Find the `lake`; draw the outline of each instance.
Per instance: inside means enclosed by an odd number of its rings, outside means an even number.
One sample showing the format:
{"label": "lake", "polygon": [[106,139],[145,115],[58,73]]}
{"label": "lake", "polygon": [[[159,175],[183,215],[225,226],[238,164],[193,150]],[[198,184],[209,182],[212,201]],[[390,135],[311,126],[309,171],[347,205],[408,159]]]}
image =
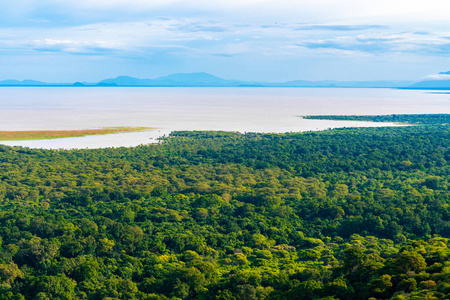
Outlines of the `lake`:
{"label": "lake", "polygon": [[366,122],[311,120],[305,120],[298,117],[304,115],[330,114],[347,115],[411,114],[424,113],[450,113],[450,95],[417,90],[328,88],[243,88],[133,87],[0,87],[0,130],[61,130],[115,127],[157,127],[157,130],[109,135],[47,140],[21,141],[5,141],[0,143],[8,145],[17,145],[35,148],[87,148],[133,146],[155,142],[158,137],[166,135],[175,130],[218,130],[248,132],[297,132],[342,127],[380,126],[395,125]]}

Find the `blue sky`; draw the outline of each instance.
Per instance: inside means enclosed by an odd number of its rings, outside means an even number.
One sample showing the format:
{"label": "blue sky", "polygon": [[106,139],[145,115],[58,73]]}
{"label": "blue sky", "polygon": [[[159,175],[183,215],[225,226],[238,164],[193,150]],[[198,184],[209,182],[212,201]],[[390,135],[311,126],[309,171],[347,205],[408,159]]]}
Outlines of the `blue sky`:
{"label": "blue sky", "polygon": [[127,75],[142,78],[152,78],[180,72],[207,72],[227,79],[281,81],[300,79],[307,80],[419,80],[426,77],[435,79],[437,73],[450,70],[450,2],[446,0],[411,1],[399,0],[302,0],[195,0],[187,1],[165,0],[1,0],[0,7],[0,79],[31,79],[55,82],[95,81],[120,75]]}

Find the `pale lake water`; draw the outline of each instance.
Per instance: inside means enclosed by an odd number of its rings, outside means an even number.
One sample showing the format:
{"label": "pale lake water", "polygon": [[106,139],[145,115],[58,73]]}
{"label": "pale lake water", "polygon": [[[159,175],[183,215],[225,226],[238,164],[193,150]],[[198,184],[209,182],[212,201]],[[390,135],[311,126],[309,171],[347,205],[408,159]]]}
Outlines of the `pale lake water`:
{"label": "pale lake water", "polygon": [[156,142],[158,138],[176,130],[217,130],[247,132],[272,132],[276,133],[324,130],[328,128],[386,126],[395,124],[363,122],[312,120],[306,120],[299,117],[305,115],[368,115],[450,113],[450,94],[427,91],[387,89],[308,88],[204,88],[114,87],[93,87],[87,88],[65,87],[0,87],[0,130],[67,130],[112,127],[154,127],[158,129],[140,132],[45,140],[21,141],[0,141],[1,144],[37,148],[90,148],[132,146]]}

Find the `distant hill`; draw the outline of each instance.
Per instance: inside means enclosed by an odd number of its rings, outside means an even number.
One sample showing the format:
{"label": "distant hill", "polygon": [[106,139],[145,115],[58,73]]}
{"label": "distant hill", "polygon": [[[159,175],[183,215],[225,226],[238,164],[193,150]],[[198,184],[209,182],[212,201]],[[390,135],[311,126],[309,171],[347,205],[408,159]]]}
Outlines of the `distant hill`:
{"label": "distant hill", "polygon": [[235,84],[239,84],[239,81],[227,80],[218,77],[204,72],[198,73],[179,73],[161,77],[155,79],[155,81],[163,83],[184,84],[188,83],[192,84],[203,85],[220,85]]}
{"label": "distant hill", "polygon": [[150,85],[154,81],[150,79],[141,79],[128,76],[119,76],[117,77],[103,80],[97,83],[98,85],[111,84],[126,86],[135,86]]}
{"label": "distant hill", "polygon": [[210,74],[202,72],[198,73],[181,73],[173,74],[166,76],[160,77],[153,79],[142,79],[126,76],[121,76],[114,78],[103,80],[98,83],[98,85],[105,84],[115,84],[119,86],[239,86],[245,82],[234,80],[226,80]]}
{"label": "distant hill", "polygon": [[410,81],[335,81],[331,80],[317,81],[311,81],[299,80],[274,83],[266,82],[231,80],[224,79],[204,72],[196,73],[178,73],[151,79],[143,79],[127,76],[120,76],[91,83],[86,82],[64,83],[47,83],[39,81],[29,80],[20,81],[14,80],[8,80],[0,81],[0,86],[73,86],[78,87],[101,86],[109,87],[120,86],[152,86],[183,87],[339,87],[374,88],[385,88],[408,87],[414,82]]}
{"label": "distant hill", "polygon": [[7,86],[36,86],[53,85],[45,82],[44,82],[32,80],[25,80],[21,81],[9,79],[7,80],[0,81],[0,85]]}
{"label": "distant hill", "polygon": [[408,87],[411,88],[418,88],[418,89],[422,88],[431,89],[450,89],[450,80],[426,80],[419,82]]}
{"label": "distant hill", "polygon": [[427,79],[413,84],[408,87],[408,88],[419,89],[450,89],[450,71],[446,71],[448,72],[442,72],[438,73],[438,75],[436,79]]}

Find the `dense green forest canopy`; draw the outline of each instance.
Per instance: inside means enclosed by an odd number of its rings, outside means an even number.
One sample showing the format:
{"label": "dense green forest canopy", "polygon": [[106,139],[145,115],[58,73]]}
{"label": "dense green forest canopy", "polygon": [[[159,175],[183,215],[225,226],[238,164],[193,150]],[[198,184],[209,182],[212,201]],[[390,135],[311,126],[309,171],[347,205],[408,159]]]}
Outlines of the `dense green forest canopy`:
{"label": "dense green forest canopy", "polygon": [[450,126],[433,124],[402,127],[338,129],[319,132],[271,134],[220,132],[176,132],[158,144],[134,147],[87,150],[47,150],[0,146],[0,299],[370,299],[450,299],[450,194],[449,190]]}

